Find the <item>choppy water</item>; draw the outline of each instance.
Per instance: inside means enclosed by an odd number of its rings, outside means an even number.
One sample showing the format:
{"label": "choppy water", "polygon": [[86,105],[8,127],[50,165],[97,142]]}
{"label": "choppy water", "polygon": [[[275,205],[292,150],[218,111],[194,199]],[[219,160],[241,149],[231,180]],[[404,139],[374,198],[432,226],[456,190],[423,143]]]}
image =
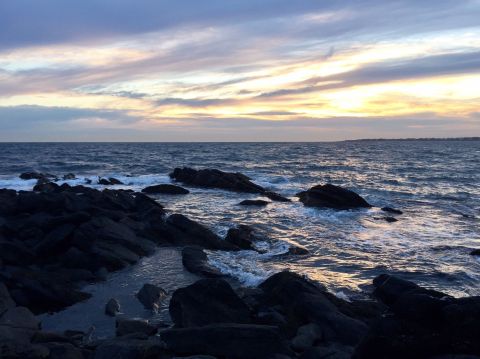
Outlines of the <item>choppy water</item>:
{"label": "choppy water", "polygon": [[[246,284],[256,284],[270,273],[287,268],[303,273],[327,285],[332,291],[349,295],[360,292],[378,274],[387,271],[454,295],[480,295],[480,262],[469,254],[471,249],[480,247],[480,141],[363,141],[331,143],[221,143],[169,144],[165,143],[95,144],[0,144],[0,188],[31,189],[35,181],[20,181],[17,176],[21,172],[34,170],[62,175],[71,171],[80,177],[113,176],[127,183],[126,187],[138,190],[148,185],[169,182],[168,174],[174,167],[187,166],[244,172],[259,184],[289,197],[313,185],[329,182],[350,188],[365,197],[375,208],[368,210],[342,211],[305,208],[300,202],[274,203],[262,209],[236,206],[241,200],[258,196],[211,189],[191,188],[191,194],[184,196],[159,196],[158,200],[173,212],[183,213],[209,226],[222,236],[230,226],[240,223],[253,224],[273,240],[263,245],[269,250],[265,255],[249,252],[211,254],[210,261]],[[393,224],[374,219],[383,215],[378,208],[386,205],[402,209],[405,213]],[[281,256],[290,241],[309,248],[309,256]],[[166,274],[161,270],[152,273],[150,266],[144,273],[145,279]],[[138,266],[137,277],[142,279],[142,266]]]}

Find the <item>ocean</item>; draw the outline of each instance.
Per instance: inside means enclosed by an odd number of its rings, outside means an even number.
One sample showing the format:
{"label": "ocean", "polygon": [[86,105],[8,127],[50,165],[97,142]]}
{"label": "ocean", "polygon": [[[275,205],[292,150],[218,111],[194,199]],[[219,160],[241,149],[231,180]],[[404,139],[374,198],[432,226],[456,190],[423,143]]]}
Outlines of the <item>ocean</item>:
{"label": "ocean", "polygon": [[[0,143],[0,188],[31,190],[36,181],[22,181],[17,175],[26,171],[48,172],[60,176],[72,172],[79,179],[66,181],[71,184],[84,184],[86,178],[96,180],[98,176],[118,178],[126,184],[114,187],[140,190],[148,185],[172,182],[168,175],[175,167],[216,168],[225,171],[241,172],[252,178],[253,182],[293,199],[291,203],[274,202],[263,208],[237,206],[242,199],[257,199],[258,195],[184,186],[192,192],[184,196],[160,195],[154,197],[172,213],[182,213],[207,226],[222,236],[235,224],[252,224],[264,238],[258,245],[266,252],[262,254],[250,251],[209,253],[209,261],[223,272],[230,275],[241,284],[254,286],[273,273],[285,269],[301,273],[323,284],[332,292],[344,298],[363,296],[369,289],[372,279],[379,274],[388,272],[455,296],[480,295],[480,260],[469,254],[472,249],[480,247],[480,141],[430,140],[402,141],[387,140],[383,141],[355,141],[322,143]],[[293,197],[298,192],[324,182],[346,187],[358,193],[375,207],[371,209],[340,211],[305,207]],[[123,277],[114,276],[107,289],[112,292],[128,285],[128,281],[142,282],[156,280],[173,289],[183,280],[165,270],[167,261],[163,255],[143,261]],[[395,223],[386,223],[382,206],[398,208],[404,212]],[[285,255],[290,242],[308,248],[310,254],[305,256]],[[167,257],[179,261],[177,253]]]}

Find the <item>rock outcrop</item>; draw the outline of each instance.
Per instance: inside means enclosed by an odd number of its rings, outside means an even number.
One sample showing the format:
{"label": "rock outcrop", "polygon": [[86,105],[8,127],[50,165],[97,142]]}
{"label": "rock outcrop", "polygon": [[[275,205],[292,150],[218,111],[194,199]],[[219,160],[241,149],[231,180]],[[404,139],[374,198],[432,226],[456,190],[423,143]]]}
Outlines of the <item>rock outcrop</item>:
{"label": "rock outcrop", "polygon": [[318,185],[313,187],[306,191],[301,192],[297,194],[301,202],[306,206],[312,207],[329,208],[340,210],[345,210],[359,208],[368,208],[372,207],[367,201],[353,191],[330,184],[323,185]]}

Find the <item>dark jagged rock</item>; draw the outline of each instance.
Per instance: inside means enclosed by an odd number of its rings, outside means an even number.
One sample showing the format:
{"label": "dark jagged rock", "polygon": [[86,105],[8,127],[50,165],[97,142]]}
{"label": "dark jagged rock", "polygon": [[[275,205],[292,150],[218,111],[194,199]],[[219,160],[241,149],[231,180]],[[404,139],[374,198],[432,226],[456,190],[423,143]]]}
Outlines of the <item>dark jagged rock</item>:
{"label": "dark jagged rock", "polygon": [[106,315],[114,317],[115,316],[120,312],[121,306],[120,308],[120,304],[117,299],[111,298],[107,303],[105,307],[105,313]]}
{"label": "dark jagged rock", "polygon": [[158,310],[161,302],[166,298],[167,294],[163,289],[157,286],[148,283],[143,285],[143,286],[140,290],[136,295],[139,301],[143,304],[145,308],[154,310]]}
{"label": "dark jagged rock", "polygon": [[207,228],[200,224],[191,220],[180,214],[173,214],[167,218],[166,225],[162,228],[163,232],[162,235],[169,239],[172,244],[180,246],[191,245],[197,245],[206,249],[229,250],[239,250],[236,246],[223,240]]}
{"label": "dark jagged rock", "polygon": [[255,250],[255,247],[253,246],[253,242],[255,238],[254,234],[254,230],[251,226],[245,225],[239,225],[235,228],[230,228],[227,233],[225,240],[226,241],[242,249],[247,250]]}
{"label": "dark jagged rock", "polygon": [[110,184],[115,185],[121,185],[125,184],[121,181],[115,178],[111,177],[109,178],[108,179],[110,183]]}
{"label": "dark jagged rock", "polygon": [[75,174],[71,173],[67,173],[69,174],[65,174],[63,177],[63,180],[69,180],[76,179],[76,178]]}
{"label": "dark jagged rock", "polygon": [[279,334],[278,328],[270,326],[245,324],[215,324],[202,327],[175,329],[166,330],[161,333],[161,339],[166,343],[167,349],[183,356],[188,355],[204,354],[235,359],[249,359],[272,358],[277,354],[289,355],[293,354]]}
{"label": "dark jagged rock", "polygon": [[391,315],[381,317],[374,321],[367,335],[355,352],[355,358],[428,358],[447,354],[458,353],[476,355],[480,355],[480,344],[477,339],[480,334],[478,323],[480,319],[480,297],[458,298],[453,298],[440,292],[423,288],[411,282],[389,275],[382,275],[374,279],[375,290],[374,294],[388,306]]}
{"label": "dark jagged rock", "polygon": [[270,202],[262,200],[244,200],[240,202],[239,205],[246,206],[267,206]]}
{"label": "dark jagged rock", "polygon": [[147,187],[143,189],[142,188],[142,192],[152,194],[171,194],[175,195],[180,194],[188,194],[191,192],[186,189],[182,187],[170,184],[159,184],[161,185],[156,185]]}
{"label": "dark jagged rock", "polygon": [[123,185],[124,183],[117,179],[112,177],[111,177],[107,179],[105,178],[99,178],[98,180],[98,184],[103,185]]}
{"label": "dark jagged rock", "polygon": [[52,192],[56,192],[59,190],[60,186],[57,184],[53,182],[47,182],[45,183],[38,183],[33,187],[33,191],[40,192],[46,192],[44,193]]}
{"label": "dark jagged rock", "polygon": [[209,264],[207,255],[201,247],[195,246],[190,246],[182,249],[182,261],[183,265],[189,272],[201,275],[207,277],[219,277],[224,276],[221,272]]}
{"label": "dark jagged rock", "polygon": [[307,248],[297,245],[290,244],[290,246],[288,250],[288,254],[291,255],[305,255],[309,254],[309,252]]}
{"label": "dark jagged rock", "polygon": [[306,191],[301,192],[297,194],[301,202],[306,206],[325,208],[331,208],[341,210],[345,210],[359,208],[368,208],[372,207],[367,201],[354,192],[331,184],[327,184],[323,185],[318,185],[313,187]]}
{"label": "dark jagged rock", "polygon": [[399,215],[403,214],[403,212],[401,210],[395,209],[391,207],[382,207],[381,210],[385,212]]}
{"label": "dark jagged rock", "polygon": [[300,326],[312,323],[318,325],[321,329],[324,340],[331,342],[336,342],[348,345],[355,345],[360,341],[367,331],[367,325],[360,320],[346,315],[338,308],[337,303],[344,302],[338,298],[335,298],[324,289],[310,282],[298,275],[290,272],[280,272],[270,277],[259,286],[265,292],[264,305],[272,306],[280,305],[287,316],[288,324],[291,331],[295,332]]}
{"label": "dark jagged rock", "polygon": [[227,282],[221,279],[203,279],[187,287],[178,289],[173,293],[169,308],[170,315],[176,327],[183,327],[202,326],[217,323],[251,323],[250,311],[247,306],[233,290]]}
{"label": "dark jagged rock", "polygon": [[384,217],[384,220],[389,223],[391,223],[398,222],[398,218],[397,220],[396,218],[387,216],[388,217]]}
{"label": "dark jagged rock", "polygon": [[475,249],[471,251],[470,254],[470,255],[475,256],[480,256],[480,249]]}
{"label": "dark jagged rock", "polygon": [[185,183],[190,185],[213,188],[217,188],[240,192],[253,193],[261,193],[266,192],[264,188],[251,182],[250,178],[240,173],[235,173],[225,172],[215,169],[207,169],[197,170],[185,167],[183,168],[175,168],[173,172],[170,175],[171,178],[177,181]]}

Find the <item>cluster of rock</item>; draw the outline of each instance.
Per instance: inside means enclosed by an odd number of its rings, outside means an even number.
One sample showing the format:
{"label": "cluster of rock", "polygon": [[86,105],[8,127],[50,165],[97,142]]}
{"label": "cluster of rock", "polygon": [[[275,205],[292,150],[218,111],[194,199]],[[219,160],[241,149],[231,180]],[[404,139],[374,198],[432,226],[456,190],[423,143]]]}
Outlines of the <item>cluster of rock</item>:
{"label": "cluster of rock", "polygon": [[[258,250],[254,243],[260,239],[253,227],[242,225],[230,229],[225,238],[221,238],[206,227],[180,214],[168,215],[160,204],[145,194],[187,194],[189,190],[169,184],[146,187],[141,193],[126,190],[98,189],[54,183],[57,177],[48,174],[28,173],[21,178],[39,180],[33,191],[0,190],[0,358],[173,358],[188,357],[217,359],[270,358],[274,359],[355,358],[442,358],[451,354],[480,355],[480,297],[456,299],[385,274],[374,280],[374,299],[347,301],[337,298],[321,286],[290,272],[277,273],[255,288],[232,288],[221,272],[211,266],[204,250]],[[104,280],[107,273],[135,263],[143,256],[153,253],[157,246],[182,246],[182,262],[186,269],[206,278],[173,293],[169,306],[173,326],[168,328],[147,321],[120,316],[120,303],[113,298],[106,304],[105,314],[116,317],[116,338],[99,341],[92,340],[89,333],[70,331],[60,334],[42,332],[34,314],[60,310],[90,296],[80,290],[84,283]],[[243,174],[184,168],[175,170],[171,175],[173,179],[190,185],[260,194],[275,201],[290,200],[256,185]],[[354,192],[332,185],[314,187],[297,195],[304,205],[335,209],[370,208],[370,204]],[[136,296],[147,309],[156,310],[168,294],[160,288],[147,283]],[[308,254],[306,248],[291,246],[289,254]],[[392,216],[400,215],[401,211],[385,206],[382,211]],[[244,205],[264,205],[270,202],[248,199]],[[108,184],[117,184],[109,177]]]}

